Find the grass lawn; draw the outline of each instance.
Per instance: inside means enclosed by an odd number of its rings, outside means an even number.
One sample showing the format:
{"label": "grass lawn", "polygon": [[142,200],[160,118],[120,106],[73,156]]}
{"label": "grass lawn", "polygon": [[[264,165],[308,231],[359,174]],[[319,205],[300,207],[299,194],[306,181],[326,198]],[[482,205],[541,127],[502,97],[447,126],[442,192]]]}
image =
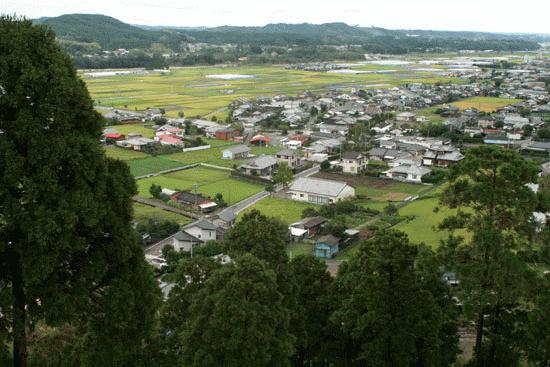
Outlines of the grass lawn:
{"label": "grass lawn", "polygon": [[134,203],[134,219],[138,220],[142,220],[146,218],[155,217],[160,217],[168,220],[172,220],[177,222],[182,226],[187,224],[191,222],[191,219],[185,216],[175,213],[167,211],[157,208],[137,203]]}
{"label": "grass lawn", "polygon": [[462,110],[464,110],[472,107],[484,112],[493,112],[502,107],[515,104],[523,101],[518,99],[513,99],[493,97],[472,97],[451,103]]}
{"label": "grass lawn", "polygon": [[241,212],[239,216],[254,209],[269,217],[273,217],[279,219],[285,223],[290,224],[299,221],[301,218],[302,211],[306,208],[311,207],[318,207],[314,204],[305,203],[286,199],[271,197],[266,197],[245,210],[246,211]]}
{"label": "grass lawn", "polygon": [[193,168],[172,173],[143,179],[137,181],[138,187],[139,195],[143,197],[151,197],[149,191],[150,187],[153,183],[165,188],[176,190],[193,190],[193,184],[198,184],[198,192],[207,197],[214,197],[217,193],[221,193],[225,201],[229,204],[233,204],[264,190],[262,185],[250,183],[230,176],[230,172],[222,170],[200,167]]}
{"label": "grass lawn", "polygon": [[[306,90],[313,92],[321,92],[336,86],[342,88],[367,88],[381,84],[395,86],[415,82],[431,83],[451,81],[456,79],[443,77],[438,73],[431,73],[409,70],[402,70],[396,66],[390,69],[399,69],[397,73],[373,74],[343,74],[294,70],[288,70],[280,65],[238,65],[229,67],[211,66],[171,68],[170,73],[162,74],[148,71],[143,74],[124,75],[104,77],[91,77],[81,74],[95,102],[100,105],[141,111],[149,107],[165,108],[167,117],[176,117],[179,112],[184,112],[187,117],[204,116],[215,116],[221,119],[225,118],[227,105],[240,97],[253,98],[262,95],[275,95],[279,94],[296,95]],[[255,78],[227,80],[208,78],[213,74],[238,74],[253,75]],[[369,70],[388,69],[385,65],[369,65]]]}
{"label": "grass lawn", "polygon": [[132,174],[135,176],[141,176],[166,170],[183,166],[185,165],[180,162],[176,161],[165,158],[168,156],[149,156],[149,157],[140,159],[136,159],[130,160],[126,162],[129,166]]}
{"label": "grass lawn", "polygon": [[124,125],[115,125],[107,126],[104,128],[115,129],[119,133],[123,134],[127,136],[129,133],[133,133],[140,134],[145,137],[153,138],[155,134],[155,130],[152,129],[149,125],[135,124],[128,124]]}
{"label": "grass lawn", "polygon": [[294,243],[294,242],[288,245],[286,250],[289,257],[292,258],[301,255],[312,255],[313,257],[313,243],[301,242]]}
{"label": "grass lawn", "polygon": [[[392,228],[402,231],[408,234],[410,240],[414,243],[423,243],[434,248],[439,246],[441,240],[446,239],[449,233],[448,231],[438,231],[437,226],[447,217],[457,212],[453,209],[438,205],[439,199],[437,195],[415,200],[398,211],[403,216],[415,216],[411,221],[405,220]],[[457,234],[468,237],[466,233],[458,230]],[[433,212],[435,207],[439,207],[439,211]]]}
{"label": "grass lawn", "polygon": [[131,160],[150,157],[149,155],[143,152],[127,149],[119,147],[112,145],[108,145],[104,147],[107,156],[121,160],[128,161],[126,160]]}
{"label": "grass lawn", "polygon": [[[235,165],[239,166],[245,162],[245,160],[232,160],[222,159],[222,154],[223,150],[227,149],[229,145],[233,145],[236,143],[226,142],[230,144],[222,145],[220,144],[209,149],[186,152],[177,153],[164,156],[168,159],[180,162],[184,165],[198,163],[206,163],[223,167],[231,168]],[[267,147],[263,148],[253,147],[251,153],[255,155],[268,154],[272,154],[277,152],[282,149],[279,147]]]}

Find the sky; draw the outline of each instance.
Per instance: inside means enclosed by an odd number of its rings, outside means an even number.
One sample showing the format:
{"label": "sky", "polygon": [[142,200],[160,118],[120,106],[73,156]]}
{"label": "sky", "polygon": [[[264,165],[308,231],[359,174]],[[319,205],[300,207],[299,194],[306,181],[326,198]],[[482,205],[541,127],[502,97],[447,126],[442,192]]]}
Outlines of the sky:
{"label": "sky", "polygon": [[351,25],[372,26],[395,29],[469,30],[474,31],[529,33],[543,33],[550,34],[550,0],[524,0],[520,1],[504,0],[383,0],[379,1],[359,0],[332,1],[322,0],[162,0],[0,0],[0,13],[22,15],[30,18],[34,18],[72,13],[88,13],[109,15],[130,24],[179,26],[217,26],[226,25],[259,26],[271,23],[309,23],[344,22]]}

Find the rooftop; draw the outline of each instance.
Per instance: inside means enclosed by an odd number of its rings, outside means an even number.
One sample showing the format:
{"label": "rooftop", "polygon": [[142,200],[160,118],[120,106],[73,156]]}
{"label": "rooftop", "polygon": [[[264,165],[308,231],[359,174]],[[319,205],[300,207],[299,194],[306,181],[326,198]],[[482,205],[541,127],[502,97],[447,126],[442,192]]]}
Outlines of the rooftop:
{"label": "rooftop", "polygon": [[290,191],[299,191],[306,192],[314,194],[336,197],[349,185],[345,182],[322,179],[305,177],[301,177],[294,181],[290,186]]}

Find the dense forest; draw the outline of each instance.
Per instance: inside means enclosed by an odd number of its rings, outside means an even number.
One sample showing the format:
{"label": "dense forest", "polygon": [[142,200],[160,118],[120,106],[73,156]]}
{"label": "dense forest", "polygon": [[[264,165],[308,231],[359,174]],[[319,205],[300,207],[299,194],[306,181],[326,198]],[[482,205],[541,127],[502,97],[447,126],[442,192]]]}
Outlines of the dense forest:
{"label": "dense forest", "polygon": [[[355,27],[342,23],[310,24],[271,24],[261,27],[171,28],[136,26],[127,24],[113,18],[101,15],[69,14],[53,18],[41,18],[33,22],[49,26],[56,32],[58,40],[64,51],[71,55],[79,68],[138,67],[152,67],[209,64],[234,62],[243,57],[254,63],[279,63],[362,59],[364,53],[401,54],[423,52],[442,52],[464,50],[524,51],[539,49],[539,42],[549,39],[535,35],[518,35],[472,32],[460,32],[409,30],[393,30],[371,27]],[[131,51],[122,55],[106,54],[101,51],[112,51],[120,47]],[[172,55],[161,62],[157,59],[161,55]]]}

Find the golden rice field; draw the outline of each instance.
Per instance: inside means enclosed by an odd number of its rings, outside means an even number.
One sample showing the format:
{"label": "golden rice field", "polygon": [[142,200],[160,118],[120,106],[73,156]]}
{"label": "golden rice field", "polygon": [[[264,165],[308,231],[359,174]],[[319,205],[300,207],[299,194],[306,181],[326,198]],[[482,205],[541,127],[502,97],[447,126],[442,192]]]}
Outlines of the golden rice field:
{"label": "golden rice field", "polygon": [[470,108],[475,108],[483,112],[494,112],[498,109],[508,105],[513,105],[513,104],[521,102],[521,100],[515,99],[492,97],[472,97],[451,103],[455,106],[462,110]]}
{"label": "golden rice field", "polygon": [[[151,73],[100,77],[92,77],[81,73],[96,104],[132,110],[143,110],[149,107],[164,108],[168,116],[177,116],[181,110],[188,117],[200,116],[205,117],[217,116],[224,117],[224,111],[228,104],[240,97],[252,98],[263,95],[270,96],[280,94],[297,95],[307,90],[316,92],[336,88],[378,88],[384,86],[394,86],[414,82],[434,83],[452,80],[434,72],[415,71],[397,66],[392,66],[393,73],[345,74],[289,70],[277,65],[259,65],[261,66],[195,67],[173,68],[170,73],[149,72]],[[225,80],[206,76],[221,74],[253,75],[253,78]],[[369,70],[388,70],[387,66],[369,67]]]}

